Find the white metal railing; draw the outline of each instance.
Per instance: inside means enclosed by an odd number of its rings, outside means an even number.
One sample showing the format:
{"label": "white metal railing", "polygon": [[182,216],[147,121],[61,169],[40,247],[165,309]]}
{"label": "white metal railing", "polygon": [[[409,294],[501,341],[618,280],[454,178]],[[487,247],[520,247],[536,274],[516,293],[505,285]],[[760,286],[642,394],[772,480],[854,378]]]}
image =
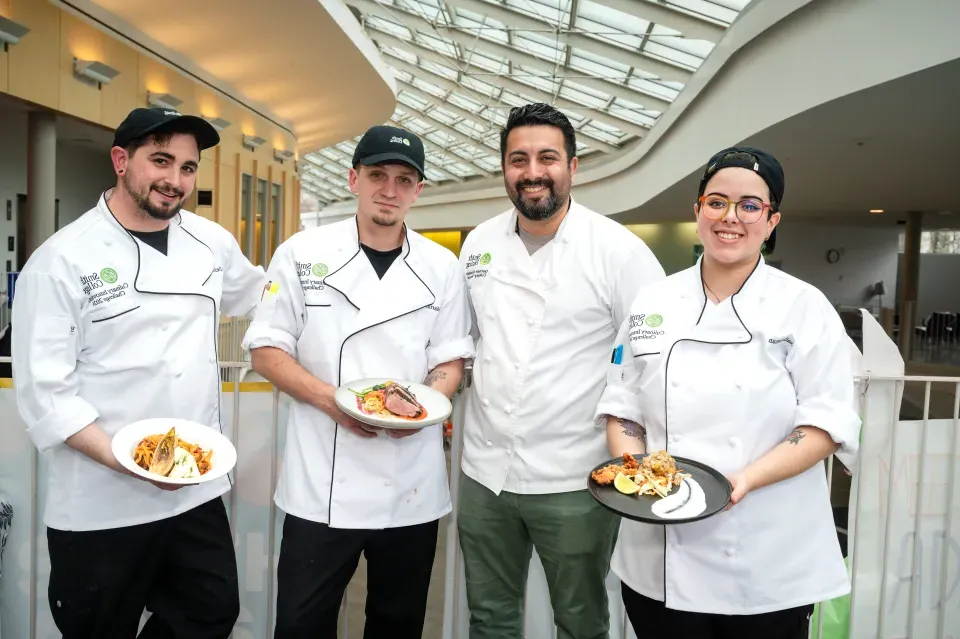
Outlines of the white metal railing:
{"label": "white metal railing", "polygon": [[[890,617],[891,601],[888,592],[893,571],[888,561],[894,540],[893,527],[904,525],[893,516],[895,485],[904,464],[897,455],[900,434],[919,427],[919,450],[917,462],[921,468],[929,465],[932,455],[946,453],[950,461],[947,481],[935,486],[947,486],[945,520],[942,532],[944,540],[950,537],[955,521],[953,514],[958,476],[956,462],[960,456],[960,377],[858,377],[867,392],[871,385],[892,384],[898,397],[907,384],[923,384],[923,418],[920,422],[899,421],[899,400],[892,404],[896,413],[888,415],[894,427],[889,443],[874,441],[870,429],[863,430],[862,451],[872,454],[881,446],[889,448],[889,463],[884,499],[878,505],[887,518],[878,526],[872,526],[869,517],[876,516],[867,500],[858,497],[849,514],[852,591],[850,598],[850,639],[909,637],[916,639],[942,639],[952,630],[946,616],[951,554],[943,549],[938,556],[938,608],[935,618],[918,619],[914,604],[908,606],[905,635],[889,635]],[[463,397],[458,394],[454,399],[450,481],[453,510],[446,523],[446,561],[444,595],[444,639],[457,639],[468,615],[463,594],[462,560],[457,531],[457,514],[463,433]],[[277,508],[272,498],[278,478],[281,429],[281,394],[274,388],[272,392],[269,450],[270,467],[269,532],[267,541],[266,618],[255,620],[267,637],[272,639],[276,588],[274,568],[278,545],[276,530]],[[925,473],[920,470],[915,487],[910,484],[916,509],[913,513],[913,535],[906,554],[915,566],[921,559],[921,506],[932,493],[933,485]],[[940,446],[944,433],[942,428],[936,432],[938,445],[932,446],[933,426],[943,426],[945,421],[931,419],[931,388],[935,384],[952,386],[952,416],[948,425],[949,444]],[[38,543],[31,543],[29,556],[30,628],[28,637],[37,638]],[[231,393],[232,407],[230,438],[239,453],[242,443],[239,438],[241,417],[240,384],[234,383]],[[222,361],[221,366],[229,381],[241,382],[250,370],[248,361]],[[860,547],[868,533],[874,535],[883,529],[879,566],[872,566],[875,553]],[[237,533],[238,492],[235,471],[230,474],[234,485],[227,498],[232,530]],[[617,601],[610,604],[620,622],[622,639],[634,637],[624,611]],[[38,455],[32,446],[29,489],[36,500],[38,481]],[[42,527],[40,510],[34,505],[30,526],[30,539],[35,541]],[[347,613],[348,597],[346,593],[341,605],[341,638],[346,639],[350,636]],[[908,602],[913,603],[920,592],[919,577],[911,567]],[[821,638],[824,621],[822,609],[816,627],[811,629],[811,637]],[[922,623],[937,627],[935,636],[916,632]],[[879,580],[865,581],[865,567],[880,575]],[[829,483],[832,489],[833,461],[832,456],[826,464]],[[860,468],[855,474],[852,496],[857,494],[857,484],[864,469]],[[867,402],[863,414],[864,425],[869,425]],[[469,370],[463,383],[466,389],[471,383]],[[876,608],[874,619],[862,611]]]}

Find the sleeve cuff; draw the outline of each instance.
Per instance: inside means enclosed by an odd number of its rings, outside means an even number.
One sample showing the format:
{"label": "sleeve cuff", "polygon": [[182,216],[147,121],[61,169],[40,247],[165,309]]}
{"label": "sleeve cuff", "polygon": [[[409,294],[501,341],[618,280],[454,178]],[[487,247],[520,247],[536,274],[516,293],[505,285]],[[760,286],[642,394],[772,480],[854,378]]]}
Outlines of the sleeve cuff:
{"label": "sleeve cuff", "polygon": [[600,428],[606,428],[607,417],[615,417],[643,425],[642,413],[639,409],[639,397],[634,393],[624,388],[607,387],[604,391],[598,404],[594,417],[595,425]]}
{"label": "sleeve cuff", "polygon": [[99,413],[94,407],[84,400],[78,397],[71,397],[58,403],[56,411],[49,414],[28,429],[28,434],[39,451],[43,452],[57,445],[64,443],[66,439],[72,436],[98,419]]}
{"label": "sleeve cuff", "polygon": [[278,329],[259,327],[254,324],[249,328],[242,341],[241,346],[244,350],[248,352],[261,347],[273,347],[282,350],[293,357],[297,356],[297,340],[290,334]]}
{"label": "sleeve cuff", "polygon": [[861,421],[858,415],[850,408],[830,402],[822,402],[818,406],[799,405],[797,409],[794,422],[794,427],[809,426],[819,428],[828,433],[835,443],[841,447],[839,452],[843,455],[844,459],[851,460],[855,457],[859,449]]}
{"label": "sleeve cuff", "polygon": [[467,336],[462,338],[446,342],[437,346],[432,346],[427,349],[428,365],[428,371],[442,364],[459,359],[468,359],[475,356],[475,351],[472,337]]}

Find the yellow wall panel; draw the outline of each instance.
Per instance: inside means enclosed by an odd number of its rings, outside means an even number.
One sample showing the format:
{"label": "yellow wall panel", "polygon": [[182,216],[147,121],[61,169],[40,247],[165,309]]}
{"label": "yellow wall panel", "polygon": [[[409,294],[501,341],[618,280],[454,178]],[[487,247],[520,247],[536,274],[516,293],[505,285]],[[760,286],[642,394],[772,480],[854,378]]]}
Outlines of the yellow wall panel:
{"label": "yellow wall panel", "polygon": [[61,11],[52,4],[35,0],[11,0],[10,18],[32,30],[18,44],[9,48],[8,89],[10,94],[35,103],[55,109],[59,107],[59,91],[60,83],[59,72],[60,51],[59,40]]}
{"label": "yellow wall panel", "polygon": [[0,0],[0,15],[5,16],[11,16],[11,0]]}
{"label": "yellow wall panel", "polygon": [[193,114],[197,113],[197,107],[195,95],[195,85],[194,81],[182,75],[177,71],[145,54],[139,54],[139,87],[136,106],[148,106],[147,99],[148,92],[171,94],[183,102],[176,107],[179,112]]}
{"label": "yellow wall panel", "polygon": [[[0,49],[0,92],[8,93],[8,74],[9,54],[3,51],[1,46]],[[0,0],[1,3],[4,0]]]}
{"label": "yellow wall panel", "polygon": [[138,103],[137,99],[139,83],[139,59],[135,52],[128,46],[121,42],[105,36],[103,40],[103,62],[121,72],[109,84],[102,87],[101,92],[101,124],[114,130],[132,110],[139,106],[146,106],[145,101]]}
{"label": "yellow wall panel", "polygon": [[448,249],[459,257],[461,242],[461,231],[424,231],[422,235]]}
{"label": "yellow wall panel", "polygon": [[69,14],[61,14],[60,34],[60,88],[59,109],[63,112],[94,122],[102,122],[101,93],[99,84],[79,79],[74,74],[74,59],[104,61],[104,34]]}
{"label": "yellow wall panel", "polygon": [[201,158],[196,184],[196,189],[214,189],[216,175],[215,156],[215,149],[207,149]]}

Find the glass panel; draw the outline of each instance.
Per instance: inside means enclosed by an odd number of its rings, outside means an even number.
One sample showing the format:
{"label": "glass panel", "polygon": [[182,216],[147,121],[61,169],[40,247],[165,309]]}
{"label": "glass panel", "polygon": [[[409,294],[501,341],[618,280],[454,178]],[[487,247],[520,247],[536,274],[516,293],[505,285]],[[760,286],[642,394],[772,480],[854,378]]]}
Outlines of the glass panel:
{"label": "glass panel", "polygon": [[251,175],[244,173],[241,177],[241,225],[240,234],[244,253],[248,260],[253,260],[254,252],[254,231],[256,223],[254,218],[253,195],[253,179]]}
{"label": "glass panel", "polygon": [[256,240],[257,246],[256,260],[252,263],[259,265],[266,266],[269,242],[269,212],[268,208],[269,186],[267,180],[263,179],[257,179],[257,186]]}
{"label": "glass panel", "polygon": [[284,213],[283,190],[281,184],[272,184],[272,211],[271,222],[273,229],[273,243],[270,256],[272,256],[284,239],[283,227]]}

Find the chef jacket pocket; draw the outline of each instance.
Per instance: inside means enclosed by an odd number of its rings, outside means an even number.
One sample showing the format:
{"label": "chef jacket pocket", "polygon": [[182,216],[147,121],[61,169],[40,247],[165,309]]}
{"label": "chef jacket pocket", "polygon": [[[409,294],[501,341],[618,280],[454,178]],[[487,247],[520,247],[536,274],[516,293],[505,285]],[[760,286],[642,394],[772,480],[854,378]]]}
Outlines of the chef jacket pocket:
{"label": "chef jacket pocket", "polygon": [[118,312],[111,309],[111,312],[101,314],[97,317],[92,317],[90,321],[93,324],[111,321],[131,313],[140,309],[140,305],[138,305]]}

